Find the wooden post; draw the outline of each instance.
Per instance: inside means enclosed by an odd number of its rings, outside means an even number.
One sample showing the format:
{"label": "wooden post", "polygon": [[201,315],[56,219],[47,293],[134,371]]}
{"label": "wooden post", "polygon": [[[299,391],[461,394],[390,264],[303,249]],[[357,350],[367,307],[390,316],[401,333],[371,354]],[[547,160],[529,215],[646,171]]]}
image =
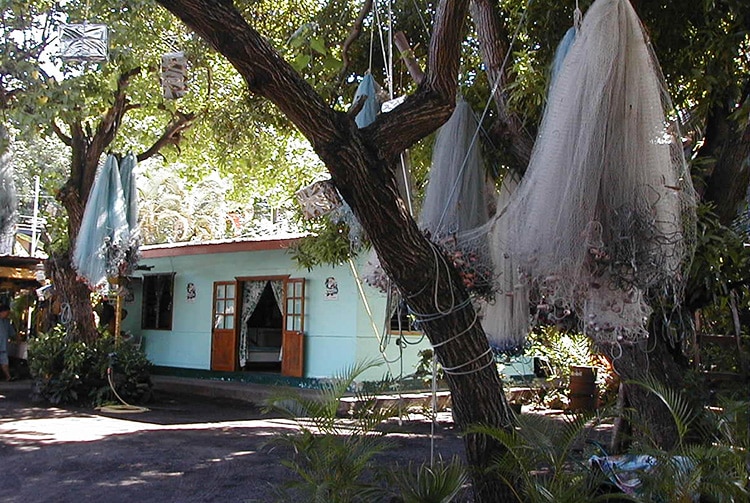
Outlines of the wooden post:
{"label": "wooden post", "polygon": [[424,73],[414,57],[409,43],[404,33],[400,31],[394,34],[394,42],[399,51],[408,71],[415,82],[419,84],[424,80]]}
{"label": "wooden post", "polygon": [[120,335],[122,316],[122,298],[119,287],[116,294],[115,313],[115,334],[114,334],[116,341]]}

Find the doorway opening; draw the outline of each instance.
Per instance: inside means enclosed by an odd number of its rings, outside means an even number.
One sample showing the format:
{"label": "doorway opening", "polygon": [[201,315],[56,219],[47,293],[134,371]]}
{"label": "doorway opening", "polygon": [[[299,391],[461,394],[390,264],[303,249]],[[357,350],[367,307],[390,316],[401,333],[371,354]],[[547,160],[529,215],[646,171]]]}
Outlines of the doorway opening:
{"label": "doorway opening", "polygon": [[244,359],[243,370],[252,371],[281,372],[281,350],[283,338],[283,316],[280,306],[282,307],[283,285],[282,281],[250,281],[243,286],[243,316],[241,328],[246,345],[243,353]]}

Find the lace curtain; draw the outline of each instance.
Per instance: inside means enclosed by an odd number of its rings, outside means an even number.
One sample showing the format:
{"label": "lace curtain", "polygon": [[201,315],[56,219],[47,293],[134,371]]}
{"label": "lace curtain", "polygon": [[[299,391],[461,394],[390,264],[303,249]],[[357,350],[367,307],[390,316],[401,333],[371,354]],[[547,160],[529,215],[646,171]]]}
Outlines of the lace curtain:
{"label": "lace curtain", "polygon": [[256,308],[268,281],[246,281],[243,285],[242,306],[243,304],[240,320],[241,325],[239,351],[239,358],[241,367],[245,365],[247,360],[249,347],[248,340],[248,336],[247,321],[252,315]]}
{"label": "lace curtain", "polygon": [[271,287],[278,307],[280,312],[283,313],[284,311],[283,307],[284,297],[284,282],[281,280],[269,281]]}
{"label": "lace curtain", "polygon": [[243,283],[242,310],[240,318],[240,325],[241,329],[240,333],[239,354],[240,366],[244,366],[247,361],[249,350],[249,340],[247,322],[254,312],[267,285],[270,284],[275,299],[280,312],[284,312],[283,308],[284,294],[284,282],[281,280],[268,281],[263,280],[259,281],[247,281]]}

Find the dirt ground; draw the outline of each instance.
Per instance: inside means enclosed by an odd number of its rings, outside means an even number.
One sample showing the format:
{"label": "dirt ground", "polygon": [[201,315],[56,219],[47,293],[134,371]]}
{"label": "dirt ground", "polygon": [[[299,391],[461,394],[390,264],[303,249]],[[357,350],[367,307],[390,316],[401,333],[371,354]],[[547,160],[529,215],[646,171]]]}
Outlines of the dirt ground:
{"label": "dirt ground", "polygon": [[[276,490],[292,473],[279,462],[285,457],[282,449],[271,449],[265,444],[273,434],[294,428],[294,422],[262,414],[255,406],[242,402],[158,393],[147,411],[139,413],[104,413],[89,409],[47,407],[30,401],[30,381],[0,382],[0,501],[6,503],[63,502],[240,502],[247,503],[278,501]],[[415,419],[397,428],[405,433],[389,435],[397,446],[380,457],[379,462],[406,466],[411,461],[419,464],[430,459],[430,421]],[[435,455],[448,459],[455,455],[463,456],[463,445],[448,414],[441,414],[435,429],[434,441]]]}

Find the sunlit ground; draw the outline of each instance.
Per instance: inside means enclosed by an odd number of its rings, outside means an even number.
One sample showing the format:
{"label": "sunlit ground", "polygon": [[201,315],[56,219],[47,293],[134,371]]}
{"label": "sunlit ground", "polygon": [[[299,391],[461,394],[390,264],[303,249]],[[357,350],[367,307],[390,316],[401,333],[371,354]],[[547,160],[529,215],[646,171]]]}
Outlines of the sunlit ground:
{"label": "sunlit ground", "polygon": [[50,408],[44,409],[46,416],[52,415],[52,417],[34,418],[38,413],[38,409],[29,408],[15,411],[22,419],[0,418],[0,438],[4,444],[25,450],[32,450],[47,445],[66,442],[90,442],[100,440],[113,435],[158,431],[201,430],[213,430],[226,431],[239,428],[246,429],[257,429],[259,435],[271,435],[270,430],[294,429],[298,426],[292,421],[281,419],[255,420],[242,420],[215,422],[203,422],[165,425],[132,420],[92,415],[73,414],[61,409]]}

